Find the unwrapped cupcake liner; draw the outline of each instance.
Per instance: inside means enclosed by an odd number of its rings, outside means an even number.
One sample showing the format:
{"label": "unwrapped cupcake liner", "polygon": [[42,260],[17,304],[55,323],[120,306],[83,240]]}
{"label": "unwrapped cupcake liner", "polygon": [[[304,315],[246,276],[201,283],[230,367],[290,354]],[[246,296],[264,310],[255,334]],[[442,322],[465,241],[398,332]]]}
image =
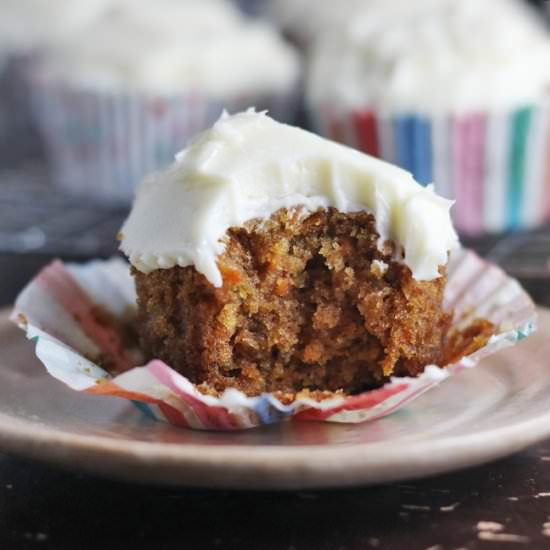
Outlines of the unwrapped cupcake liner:
{"label": "unwrapped cupcake liner", "polygon": [[4,166],[14,166],[21,162],[38,160],[41,155],[41,141],[33,117],[31,105],[31,93],[28,75],[28,70],[31,60],[31,54],[25,53],[7,53],[0,56],[0,163]]}
{"label": "unwrapped cupcake liner", "polygon": [[175,154],[185,147],[197,133],[211,126],[225,110],[232,112],[243,110],[252,106],[270,111],[273,116],[285,121],[293,120],[298,98],[295,90],[263,97],[243,96],[224,101],[196,93],[189,93],[173,96],[132,93],[99,92],[33,75],[33,108],[45,142],[53,183],[76,195],[85,196],[104,202],[126,204],[131,202],[136,187],[146,175],[172,163]]}
{"label": "unwrapped cupcake liner", "polygon": [[454,212],[455,224],[462,234],[470,236],[530,228],[540,225],[550,219],[550,104],[542,103],[503,113],[478,113],[448,116],[398,115],[387,115],[368,110],[351,112],[327,107],[310,110],[314,125],[324,135],[400,166],[411,172],[417,181],[425,185],[434,182],[437,193],[456,201]]}
{"label": "unwrapped cupcake liner", "polygon": [[36,344],[36,354],[50,374],[74,390],[96,395],[115,396],[131,400],[147,415],[182,427],[206,430],[237,430],[285,421],[320,421],[355,423],[377,419],[394,412],[448,377],[473,366],[481,359],[526,337],[536,328],[536,310],[534,304],[518,283],[499,268],[486,262],[470,251],[460,250],[453,253],[448,269],[448,281],[445,293],[445,307],[454,309],[454,326],[466,326],[472,319],[481,317],[492,321],[498,328],[484,347],[444,369],[431,364],[418,378],[393,378],[382,387],[352,396],[340,396],[321,401],[302,397],[289,404],[284,404],[272,394],[266,393],[250,398],[235,389],[228,389],[219,397],[204,395],[186,378],[158,359],[153,360],[143,366],[135,367],[113,377],[100,366],[95,358],[106,356],[119,371],[135,364],[135,352],[125,348],[116,332],[98,316],[98,307],[120,321],[136,315],[136,298],[134,284],[127,264],[121,260],[95,261],[82,265],[66,265],[57,260],[45,268],[28,285],[17,298],[12,318]]}

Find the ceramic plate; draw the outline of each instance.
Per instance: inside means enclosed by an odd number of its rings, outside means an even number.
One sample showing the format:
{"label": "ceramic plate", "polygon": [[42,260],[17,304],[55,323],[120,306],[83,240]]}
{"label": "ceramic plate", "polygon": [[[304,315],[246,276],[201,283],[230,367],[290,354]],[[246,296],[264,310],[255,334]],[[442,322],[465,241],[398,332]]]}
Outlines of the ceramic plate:
{"label": "ceramic plate", "polygon": [[374,422],[351,425],[320,423],[290,423],[234,433],[199,432],[176,428],[147,418],[126,401],[75,393],[50,377],[34,355],[33,346],[7,318],[8,312],[0,313],[0,445],[4,450],[115,478],[175,485],[245,488],[294,488],[352,486],[426,476],[478,464],[508,455],[550,435],[550,310],[540,309],[539,332],[513,348],[505,350],[485,360],[476,367],[451,378],[395,414]]}

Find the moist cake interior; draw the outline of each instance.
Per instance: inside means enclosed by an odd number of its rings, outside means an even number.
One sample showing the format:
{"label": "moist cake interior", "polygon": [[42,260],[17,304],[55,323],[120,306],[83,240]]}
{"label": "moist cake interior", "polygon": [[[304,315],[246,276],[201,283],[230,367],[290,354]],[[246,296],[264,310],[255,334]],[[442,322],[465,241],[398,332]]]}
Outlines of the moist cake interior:
{"label": "moist cake interior", "polygon": [[391,375],[414,376],[422,372],[426,364],[445,364],[446,356],[483,345],[485,333],[490,331],[490,323],[471,328],[467,340],[454,335],[449,349],[447,338],[451,317],[442,307],[446,277],[444,267],[440,267],[441,277],[430,281],[416,281],[403,263],[393,259],[400,254],[389,241],[380,252],[374,217],[366,212],[343,214],[333,208],[305,214],[299,209],[280,209],[267,220],[255,220],[226,232],[224,253],[217,259],[224,286],[216,288],[192,266],[156,270],[146,274],[134,269],[138,298],[141,345],[149,358],[159,358],[197,384],[206,393],[216,394],[229,387],[238,388],[248,395],[271,392],[289,396],[301,391],[354,393],[380,385]]}

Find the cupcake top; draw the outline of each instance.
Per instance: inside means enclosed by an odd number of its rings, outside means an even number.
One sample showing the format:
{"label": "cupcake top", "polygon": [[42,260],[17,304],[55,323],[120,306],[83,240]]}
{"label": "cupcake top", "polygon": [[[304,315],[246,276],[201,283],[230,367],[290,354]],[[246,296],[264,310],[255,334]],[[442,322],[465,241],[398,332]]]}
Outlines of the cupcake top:
{"label": "cupcake top", "polygon": [[186,149],[177,155],[175,163],[163,173],[149,177],[139,188],[132,210],[121,231],[121,248],[136,268],[143,272],[180,266],[192,265],[216,287],[223,285],[216,258],[224,250],[223,237],[229,227],[240,226],[252,219],[265,219],[279,209],[301,206],[304,213],[333,206],[343,213],[369,211],[375,216],[381,246],[389,238],[401,248],[398,258],[403,260],[417,280],[430,280],[439,277],[438,266],[447,264],[449,251],[459,244],[449,214],[451,202],[436,195],[431,187],[422,187],[404,170],[303,130],[276,122],[265,114],[250,110],[231,116],[224,114],[213,127],[203,133]]}
{"label": "cupcake top", "polygon": [[286,91],[295,84],[299,71],[297,55],[290,45],[285,43],[269,25],[246,18],[230,2],[219,0],[112,0],[112,7],[106,15],[70,37],[66,37],[47,51],[39,71],[44,77],[104,91],[133,91],[173,94],[184,92],[197,92],[224,97],[248,93],[255,94]]}
{"label": "cupcake top", "polygon": [[8,50],[28,50],[46,45],[62,36],[79,30],[84,26],[98,17],[107,9],[112,0],[1,0],[0,5],[0,48]]}
{"label": "cupcake top", "polygon": [[362,11],[337,32],[325,33],[317,43],[312,55],[308,86],[308,95],[311,106],[331,105],[335,109],[373,108],[383,112],[466,112],[511,109],[538,101],[547,93],[550,80],[550,36],[534,12],[518,0],[416,0],[407,4],[393,0],[371,0]]}
{"label": "cupcake top", "polygon": [[267,5],[267,14],[279,26],[302,45],[307,46],[319,33],[347,20],[352,17],[354,12],[372,0],[270,0]]}

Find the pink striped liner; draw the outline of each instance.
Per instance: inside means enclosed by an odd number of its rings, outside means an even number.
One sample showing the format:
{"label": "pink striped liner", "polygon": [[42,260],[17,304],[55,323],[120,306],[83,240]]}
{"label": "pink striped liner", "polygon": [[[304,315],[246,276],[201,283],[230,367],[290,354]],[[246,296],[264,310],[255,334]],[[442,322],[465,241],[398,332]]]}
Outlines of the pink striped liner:
{"label": "pink striped liner", "polygon": [[482,214],[483,194],[484,153],[485,137],[485,116],[480,114],[473,114],[454,118],[452,126],[453,168],[454,194],[457,201],[457,207],[455,211],[456,222],[463,232],[469,234],[477,234],[481,232],[483,227],[483,218]]}
{"label": "pink striped liner", "polygon": [[232,430],[239,427],[239,422],[228,410],[220,406],[207,406],[202,401],[191,394],[180,384],[178,384],[178,379],[186,379],[161,361],[156,360],[150,362],[146,367],[155,377],[160,382],[178,396],[189,406],[204,425],[216,426],[217,429],[228,430]]}
{"label": "pink striped liner", "polygon": [[66,269],[61,261],[54,261],[48,268],[41,271],[36,279],[36,284],[44,289],[64,310],[70,314],[77,324],[84,332],[98,347],[103,353],[113,361],[116,369],[122,371],[128,368],[130,363],[122,344],[117,334],[103,325],[93,313],[97,306],[93,303]]}
{"label": "pink striped liner", "polygon": [[184,416],[174,407],[166,403],[160,399],[155,398],[145,393],[127,390],[116,384],[111,381],[108,381],[103,383],[91,386],[84,392],[94,395],[100,396],[117,397],[149,405],[156,405],[160,410],[164,417],[163,419],[174,425],[181,427],[188,428],[192,427],[186,420]]}
{"label": "pink striped liner", "polygon": [[[396,384],[391,387],[386,387],[351,397],[341,404],[326,410],[308,409],[297,413],[292,420],[306,420],[313,421],[335,419],[340,412],[345,411],[362,411],[366,409],[370,409],[381,404],[389,398],[403,393],[408,388],[408,384]],[[403,400],[394,406],[392,410],[396,410],[402,404]],[[384,416],[388,413],[384,411],[380,416]]]}

